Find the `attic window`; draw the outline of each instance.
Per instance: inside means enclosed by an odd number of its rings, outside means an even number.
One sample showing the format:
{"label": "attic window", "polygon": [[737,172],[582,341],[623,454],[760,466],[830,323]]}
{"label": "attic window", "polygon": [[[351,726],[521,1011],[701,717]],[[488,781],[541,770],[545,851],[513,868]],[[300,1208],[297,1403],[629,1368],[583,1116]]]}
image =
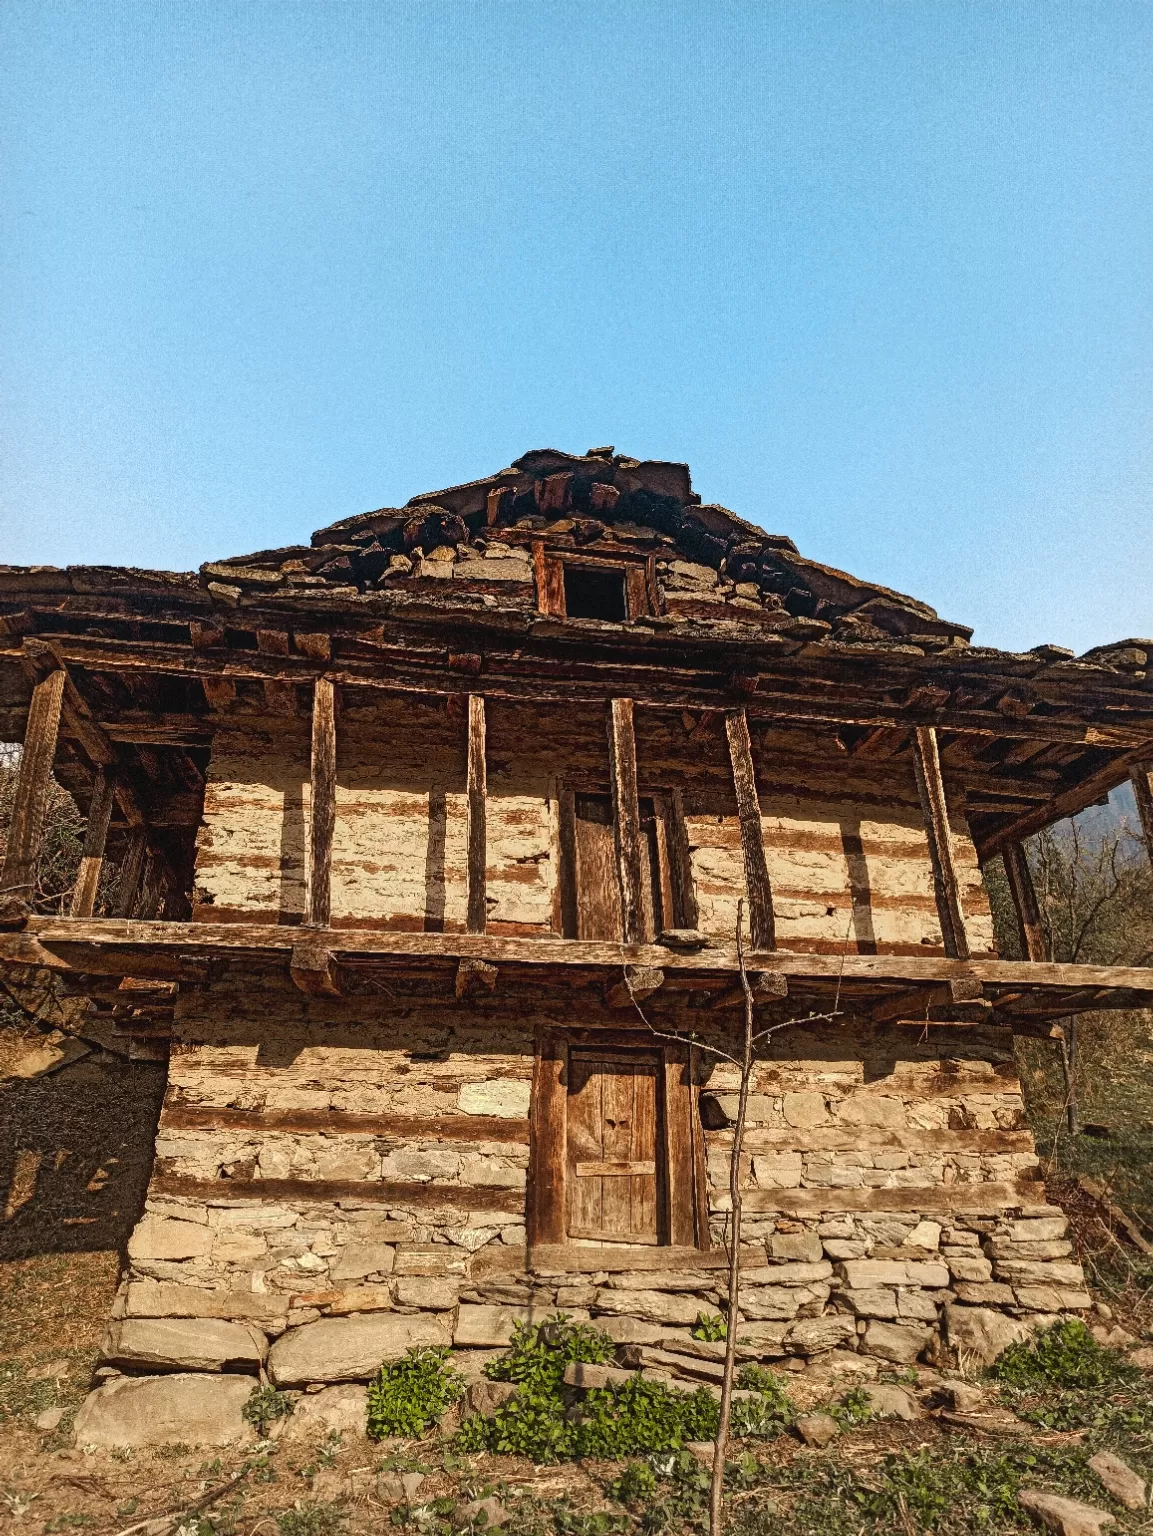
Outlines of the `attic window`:
{"label": "attic window", "polygon": [[565,611],[568,617],[623,622],[629,617],[625,574],[623,570],[585,565],[576,565],[565,562],[563,569]]}

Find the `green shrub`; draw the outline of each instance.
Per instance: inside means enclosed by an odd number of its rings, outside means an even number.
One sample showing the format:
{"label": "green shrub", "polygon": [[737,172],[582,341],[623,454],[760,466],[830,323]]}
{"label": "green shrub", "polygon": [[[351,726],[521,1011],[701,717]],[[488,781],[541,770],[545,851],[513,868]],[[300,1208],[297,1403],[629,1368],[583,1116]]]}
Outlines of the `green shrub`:
{"label": "green shrub", "polygon": [[262,1438],[266,1438],[270,1424],[274,1421],[287,1416],[293,1412],[293,1401],[284,1393],[270,1386],[260,1387],[256,1386],[242,1408],[242,1416],[255,1427]]}
{"label": "green shrub", "polygon": [[1100,1346],[1082,1322],[1070,1320],[1055,1325],[1030,1342],[1011,1345],[992,1366],[988,1374],[994,1379],[1019,1389],[1054,1387],[1081,1389],[1119,1385],[1139,1379],[1142,1373],[1114,1351]]}
{"label": "green shrub", "polygon": [[275,1516],[277,1528],[281,1536],[340,1536],[346,1527],[344,1513],[331,1503],[303,1503],[290,1510],[285,1511]]}
{"label": "green shrub", "polygon": [[446,1364],[450,1351],[443,1347],[413,1347],[399,1360],[383,1363],[377,1377],[368,1388],[367,1434],[375,1440],[394,1435],[419,1436],[438,1422],[446,1410],[462,1396],[466,1385],[462,1376]]}
{"label": "green shrub", "polygon": [[694,1339],[711,1342],[726,1341],[728,1334],[727,1320],[720,1314],[712,1314],[701,1311],[689,1332]]}
{"label": "green shrub", "polygon": [[870,1422],[874,1416],[867,1392],[864,1388],[859,1386],[851,1389],[843,1395],[839,1402],[827,1406],[824,1411],[844,1428],[860,1427]]}
{"label": "green shrub", "polygon": [[[588,1391],[581,1397],[563,1384],[564,1371],[569,1362],[604,1363],[612,1359],[613,1341],[589,1326],[570,1324],[561,1315],[538,1326],[517,1325],[508,1354],[485,1369],[491,1378],[516,1382],[518,1393],[490,1418],[478,1416],[466,1420],[456,1440],[458,1449],[527,1455],[539,1464],[586,1455],[617,1459],[638,1454],[677,1451],[688,1441],[715,1438],[719,1419],[718,1403],[705,1388],[689,1393],[670,1390],[660,1382],[637,1377],[626,1383]],[[734,1404],[733,1425],[735,1434],[773,1434],[792,1421],[792,1408],[772,1373],[748,1366],[742,1376],[759,1397]]]}

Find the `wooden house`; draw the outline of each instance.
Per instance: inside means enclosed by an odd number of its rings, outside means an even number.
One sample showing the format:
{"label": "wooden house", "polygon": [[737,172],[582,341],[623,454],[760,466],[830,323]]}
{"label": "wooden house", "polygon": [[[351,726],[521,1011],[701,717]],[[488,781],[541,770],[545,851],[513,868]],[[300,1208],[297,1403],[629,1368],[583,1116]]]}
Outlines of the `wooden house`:
{"label": "wooden house", "polygon": [[[585,1316],[674,1376],[696,1315],[721,1310],[729,1221],[728,1165],[738,1077],[719,1055],[742,1020],[737,917],[761,1019],[787,1021],[756,1068],[745,1140],[742,1336],[764,1359],[864,1371],[960,1346],[981,1354],[1037,1322],[1091,1305],[1059,1211],[1047,1204],[1012,1057],[1013,1034],[1052,1036],[1076,1013],[1153,1002],[1153,970],[1046,964],[1022,839],[1133,780],[1152,837],[1153,643],[1129,640],[1079,658],[1053,645],[1014,655],[982,647],[922,603],[801,557],[793,543],[695,495],[685,465],[635,461],[606,450],[530,453],[495,475],[332,525],[303,546],[234,557],[186,574],[119,568],[5,568],[0,575],[0,727],[25,746],[3,873],[0,961],[49,968],[133,1049],[171,1059],[151,1183],[105,1343],[106,1370],[141,1376],[256,1372],[288,1388],[368,1378],[382,1359],[420,1342],[481,1351],[504,1342],[516,1317]],[[34,864],[50,772],[88,815],[88,844],[68,916],[36,911]],[[1027,959],[998,956],[982,874],[989,859],[1004,859]],[[112,910],[96,910],[102,860],[120,868]]]}

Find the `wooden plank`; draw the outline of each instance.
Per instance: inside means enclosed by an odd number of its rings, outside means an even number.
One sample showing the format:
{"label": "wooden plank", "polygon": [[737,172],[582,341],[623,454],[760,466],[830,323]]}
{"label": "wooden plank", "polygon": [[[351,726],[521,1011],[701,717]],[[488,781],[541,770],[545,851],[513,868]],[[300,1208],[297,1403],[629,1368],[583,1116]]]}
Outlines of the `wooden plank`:
{"label": "wooden plank", "polygon": [[747,894],[752,948],[759,951],[773,951],[776,947],[772,894],[766,856],[747,716],[744,708],[726,710],[725,721],[740,828]]}
{"label": "wooden plank", "polygon": [[608,705],[608,737],[611,795],[617,868],[622,910],[622,938],[625,943],[638,943],[643,937],[642,860],[633,702],[631,698],[613,698]]}
{"label": "wooden plank", "polygon": [[483,695],[469,695],[467,758],[467,932],[474,934],[485,933],[487,918],[486,889],[487,849],[486,820],[487,788],[486,765],[486,726],[485,703]]}
{"label": "wooden plank", "polygon": [[558,795],[558,832],[560,863],[558,886],[558,907],[559,931],[566,939],[579,938],[578,866],[576,811],[576,795],[571,785],[561,784]]}
{"label": "wooden plank", "polygon": [[682,790],[677,786],[664,797],[665,815],[664,820],[673,908],[669,926],[691,930],[698,928],[699,912],[693,877],[690,847],[684,809]]}
{"label": "wooden plank", "polygon": [[428,1141],[494,1141],[527,1146],[529,1139],[529,1120],[520,1118],[436,1113],[427,1116],[355,1113],[327,1109],[247,1110],[233,1107],[179,1103],[165,1106],[160,1122],[165,1128],[201,1131],[226,1130],[255,1135],[277,1132],[304,1134],[379,1136]]}
{"label": "wooden plank", "polygon": [[335,822],[336,761],[335,688],[330,678],[318,678],[314,686],[311,755],[309,836],[310,859],[308,872],[305,909],[308,925],[327,928],[331,913],[331,870],[332,846]]}
{"label": "wooden plank", "polygon": [[60,722],[65,680],[64,668],[57,668],[34,684],[10,819],[6,852],[0,872],[0,896],[30,903],[35,895],[36,868],[50,788]]}
{"label": "wooden plank", "polygon": [[622,905],[612,795],[577,793],[574,798],[574,840],[575,856],[571,880],[576,910],[576,923],[572,933],[577,938],[620,942],[622,932]]}
{"label": "wooden plank", "polygon": [[708,1223],[699,1224],[696,1206],[696,1165],[698,1152],[703,1153],[703,1147],[694,1149],[694,1093],[691,1078],[688,1047],[666,1043],[663,1048],[662,1117],[666,1154],[664,1195],[668,1216],[668,1242],[674,1245],[709,1247]]}
{"label": "wooden plank", "polygon": [[1144,841],[1149,858],[1153,862],[1153,761],[1142,761],[1131,765],[1130,775],[1142,828]]}
{"label": "wooden plank", "polygon": [[274,1179],[210,1179],[176,1174],[162,1169],[154,1174],[148,1188],[153,1194],[212,1203],[233,1203],[241,1199],[259,1202],[292,1201],[321,1205],[344,1200],[425,1209],[456,1209],[466,1211],[497,1211],[519,1216],[523,1206],[523,1192],[502,1186],[479,1186],[364,1180]]}
{"label": "wooden plank", "polygon": [[[23,932],[0,937],[0,960],[70,970],[74,954],[81,970],[97,974],[124,975],[150,957],[173,966],[183,959],[278,954],[287,960],[298,930],[271,923],[145,922],[113,918],[72,919],[67,917],[32,916]],[[735,945],[719,942],[685,953],[660,945],[623,946],[615,942],[343,928],[329,928],[322,936],[342,964],[392,963],[409,969],[415,960],[437,965],[469,957],[503,965],[619,973],[623,951],[627,962],[686,976],[727,979],[738,972]],[[772,954],[747,953],[748,969],[786,978],[792,983],[841,988],[844,1006],[850,1007],[864,989],[933,983],[968,977],[1033,996],[1088,987],[1153,995],[1153,967],[1120,967],[1046,962],[1030,963],[983,956],[964,961],[938,956],[829,954],[778,951]]]}
{"label": "wooden plank", "polygon": [[1002,848],[1001,853],[1008,886],[1017,918],[1022,948],[1027,959],[1034,961],[1047,959],[1043,925],[1038,901],[1024,846],[1019,842],[1008,842]]}
{"label": "wooden plank", "polygon": [[968,959],[970,951],[961,902],[947,805],[939,758],[936,731],[933,726],[918,726],[913,734],[913,758],[916,781],[929,847],[938,912],[946,954],[952,958]]}
{"label": "wooden plank", "polygon": [[543,541],[533,541],[532,551],[537,593],[537,607],[542,614],[562,616],[566,613],[563,565],[559,558],[547,552]]}
{"label": "wooden plank", "polygon": [[[824,1213],[914,1212],[927,1215],[949,1214],[953,1212],[992,1213],[1026,1204],[1037,1204],[1043,1199],[1044,1185],[1039,1181],[1023,1181],[1019,1184],[966,1182],[915,1188],[823,1189],[752,1189],[744,1191],[743,1201],[745,1212],[812,1216]],[[727,1203],[727,1197],[722,1197],[722,1209]]]}
{"label": "wooden plank", "polygon": [[123,857],[120,862],[117,889],[114,905],[114,915],[119,918],[131,918],[135,910],[147,851],[147,830],[143,827],[137,827],[130,832]]}
{"label": "wooden plank", "polygon": [[535,1062],[530,1117],[530,1152],[525,1211],[528,1244],[563,1244],[566,1237],[566,1204],[565,1191],[567,1099],[567,1042],[560,1032],[549,1030],[541,1033]]}
{"label": "wooden plank", "polygon": [[[651,1246],[631,1247],[625,1244],[607,1244],[602,1246],[542,1245],[529,1247],[525,1268],[531,1273],[542,1275],[585,1274],[600,1272],[615,1273],[650,1270],[658,1265],[663,1270],[722,1270],[728,1267],[728,1253],[721,1249],[708,1251],[689,1245],[663,1246],[655,1253]],[[765,1268],[765,1251],[763,1245],[748,1244],[742,1247],[741,1268]],[[492,1244],[474,1256],[471,1274],[474,1280],[486,1275],[489,1263],[504,1257],[494,1253]]]}

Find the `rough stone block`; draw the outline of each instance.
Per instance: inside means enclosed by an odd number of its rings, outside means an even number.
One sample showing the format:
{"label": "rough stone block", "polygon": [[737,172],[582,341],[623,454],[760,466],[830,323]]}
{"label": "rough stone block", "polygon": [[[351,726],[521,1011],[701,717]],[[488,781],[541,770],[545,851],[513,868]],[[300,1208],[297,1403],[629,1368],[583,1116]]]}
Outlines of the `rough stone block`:
{"label": "rough stone block", "polygon": [[928,1220],[922,1220],[908,1233],[904,1240],[904,1246],[929,1250],[935,1250],[939,1247],[942,1229],[939,1223]]}
{"label": "rough stone block", "polygon": [[1116,1523],[1113,1515],[1077,1500],[1046,1492],[1022,1488],[1018,1494],[1018,1502],[1029,1514],[1057,1536],[1099,1536],[1102,1527]]}
{"label": "rough stone block", "polygon": [[774,1233],[769,1240],[769,1250],[772,1258],[776,1260],[791,1260],[809,1264],[820,1263],[823,1258],[823,1246],[820,1238],[815,1232],[802,1232],[800,1233]]}
{"label": "rough stone block", "polygon": [[288,1307],[288,1297],[274,1294],[260,1294],[240,1289],[208,1290],[169,1281],[142,1280],[129,1282],[124,1295],[124,1315],[128,1317],[155,1318],[217,1318],[252,1321],[274,1328],[283,1326]]}
{"label": "rough stone block", "polygon": [[946,1334],[949,1345],[981,1367],[991,1365],[1011,1344],[1026,1341],[1031,1337],[1031,1330],[1026,1324],[985,1307],[955,1304],[945,1307]]}
{"label": "rough stone block", "polygon": [[420,1149],[400,1148],[387,1154],[381,1164],[381,1177],[386,1181],[393,1180],[405,1182],[426,1182],[435,1179],[453,1179],[460,1173],[460,1154],[451,1150],[438,1148]]}
{"label": "rough stone block", "polygon": [[1067,1259],[1073,1252],[1073,1244],[1065,1239],[1030,1242],[1016,1242],[1010,1238],[994,1236],[988,1240],[987,1251],[993,1259],[1046,1260]]}
{"label": "rough stone block", "polygon": [[1015,1302],[1015,1294],[1013,1288],[1006,1284],[994,1282],[979,1283],[969,1282],[958,1282],[954,1287],[958,1300],[978,1306],[1013,1306]]}
{"label": "rough stone block", "polygon": [[817,1262],[786,1262],[742,1271],[742,1279],[745,1283],[780,1285],[806,1285],[829,1281],[833,1275],[833,1265],[827,1261],[821,1260]]}
{"label": "rough stone block", "polygon": [[495,1079],[483,1082],[465,1084],[458,1092],[458,1106],[462,1113],[507,1118],[524,1118],[528,1116],[531,1097],[531,1084],[529,1080],[511,1079]]}
{"label": "rough stone block", "polygon": [[403,1245],[396,1248],[393,1271],[395,1275],[442,1276],[453,1274],[464,1274],[467,1263],[467,1253],[458,1247],[446,1245],[414,1246]]}
{"label": "rough stone block", "polygon": [[898,1316],[897,1293],[892,1289],[874,1287],[859,1289],[844,1289],[839,1294],[840,1298],[852,1311],[857,1316],[867,1318],[894,1319]]}
{"label": "rough stone block", "polygon": [[906,1264],[908,1282],[932,1289],[948,1287],[950,1277],[949,1270],[945,1264],[937,1263],[911,1261]]}
{"label": "rough stone block", "polygon": [[[607,1284],[611,1289],[632,1290],[702,1291],[714,1289],[718,1282],[718,1273],[688,1270],[638,1270],[634,1271],[623,1271],[610,1275]],[[744,1277],[750,1272],[742,1271]]]}
{"label": "rough stone block", "polygon": [[384,1243],[350,1243],[343,1248],[330,1267],[330,1277],[335,1284],[365,1278],[371,1274],[392,1272],[395,1261],[395,1247]]}
{"label": "rough stone block", "polygon": [[860,1095],[843,1099],[838,1106],[838,1120],[845,1124],[893,1129],[904,1128],[906,1121],[905,1104],[898,1098],[882,1095]]}
{"label": "rough stone block", "polygon": [[453,1277],[399,1277],[394,1282],[393,1288],[397,1306],[414,1307],[431,1310],[447,1310],[456,1305],[459,1289],[459,1281]]}
{"label": "rough stone block", "polygon": [[901,1319],[913,1319],[934,1324],[936,1323],[938,1311],[937,1304],[931,1296],[920,1290],[903,1290],[898,1293],[898,1314]]}
{"label": "rough stone block", "polygon": [[980,1283],[990,1281],[992,1277],[992,1264],[988,1260],[975,1255],[971,1257],[948,1258],[948,1271],[954,1281],[964,1281]]}
{"label": "rough stone block", "polygon": [[998,1260],[995,1265],[996,1278],[1015,1284],[1084,1287],[1084,1272],[1080,1264],[1059,1261],[1039,1262],[1017,1260]]}
{"label": "rough stone block", "polygon": [[[454,1347],[491,1347],[507,1345],[511,1340],[514,1326],[519,1323],[541,1323],[556,1310],[551,1304],[544,1303],[538,1306],[508,1306],[461,1304],[458,1311],[453,1337]],[[579,1309],[571,1315],[574,1321],[587,1321],[587,1313],[581,1314]]]}
{"label": "rough stone block", "polygon": [[299,1398],[283,1432],[285,1440],[298,1440],[338,1433],[348,1442],[350,1437],[365,1436],[367,1420],[367,1386],[346,1383],[325,1388],[319,1392],[307,1394]]}
{"label": "rough stone block", "polygon": [[[827,1315],[822,1317],[805,1319],[793,1324],[789,1330],[785,1341],[788,1353],[808,1356],[819,1355],[856,1338],[856,1327],[853,1319],[839,1315]],[[739,1331],[738,1340],[743,1335]]]}
{"label": "rough stone block", "polygon": [[1096,1474],[1108,1492],[1127,1508],[1131,1510],[1145,1509],[1147,1501],[1147,1486],[1144,1480],[1119,1457],[1107,1450],[1101,1450],[1088,1459],[1088,1465]]}
{"label": "rough stone block", "polygon": [[1088,1291],[1045,1286],[1029,1286],[1015,1285],[1016,1304],[1027,1310],[1047,1313],[1071,1310],[1087,1310],[1093,1303]]}
{"label": "rough stone block", "polygon": [[866,1259],[868,1260],[849,1260],[838,1266],[846,1286],[854,1290],[872,1288],[878,1286],[898,1286],[908,1283],[907,1265],[899,1261]]}
{"label": "rough stone block", "polygon": [[823,1241],[824,1252],[827,1258],[835,1262],[865,1258],[868,1251],[868,1243],[865,1239],[842,1238],[828,1238]]}
{"label": "rough stone block", "polygon": [[827,1124],[830,1119],[824,1095],[818,1092],[799,1091],[783,1094],[782,1111],[787,1124],[796,1128],[805,1129]]}
{"label": "rough stone block", "polygon": [[149,1261],[156,1260],[184,1260],[208,1255],[213,1245],[214,1233],[209,1227],[197,1223],[159,1217],[145,1216],[135,1229],[128,1243],[128,1255],[131,1260]]}
{"label": "rough stone block", "polygon": [[75,1417],[75,1443],[103,1448],[156,1445],[178,1442],[197,1445],[221,1445],[254,1438],[254,1428],[242,1417],[242,1410],[254,1386],[249,1376],[182,1374],[145,1378],[121,1377],[109,1382],[88,1395]]}
{"label": "rough stone block", "polygon": [[653,1290],[620,1291],[602,1287],[598,1292],[594,1310],[610,1314],[635,1316],[651,1322],[674,1324],[693,1324],[699,1312],[706,1309],[706,1305],[698,1297]]}
{"label": "rough stone block", "polygon": [[212,1246],[212,1259],[214,1264],[231,1264],[238,1265],[251,1264],[263,1258],[268,1249],[267,1240],[262,1234],[254,1234],[232,1231],[223,1231],[218,1234]]}
{"label": "rough stone block", "polygon": [[906,1422],[911,1422],[923,1417],[923,1410],[911,1394],[899,1386],[882,1383],[863,1388],[868,1405],[875,1417],[897,1419]]}
{"label": "rough stone block", "polygon": [[110,1324],[102,1342],[101,1357],[104,1363],[131,1369],[217,1372],[227,1370],[257,1372],[267,1353],[267,1340],[262,1332],[251,1324],[213,1319],[149,1318],[129,1318]]}
{"label": "rough stone block", "polygon": [[918,1356],[927,1343],[930,1335],[927,1328],[882,1321],[869,1322],[862,1344],[865,1353],[901,1364],[911,1364]]}
{"label": "rough stone block", "polygon": [[317,1383],[370,1380],[383,1361],[401,1357],[410,1346],[449,1345],[452,1341],[449,1328],[438,1318],[427,1315],[404,1315],[373,1313],[343,1318],[326,1318],[288,1331],[272,1345],[268,1359],[268,1374],[278,1387],[297,1387]]}
{"label": "rough stone block", "polygon": [[527,1174],[525,1167],[516,1165],[504,1157],[484,1154],[463,1154],[460,1161],[461,1183],[472,1186],[488,1186],[521,1189],[526,1188]]}
{"label": "rough stone block", "polygon": [[1034,1219],[1013,1220],[1008,1225],[1008,1235],[1015,1242],[1047,1241],[1064,1238],[1068,1227],[1067,1218],[1063,1215]]}
{"label": "rough stone block", "polygon": [[[676,1337],[668,1327],[632,1316],[601,1316],[596,1319],[595,1327],[619,1344],[667,1344],[671,1338]],[[688,1338],[687,1332],[680,1337]]]}
{"label": "rough stone block", "polygon": [[777,1287],[770,1286],[758,1287],[743,1284],[740,1297],[740,1311],[748,1319],[790,1320],[795,1317],[800,1305],[808,1298],[808,1292],[801,1288]]}

